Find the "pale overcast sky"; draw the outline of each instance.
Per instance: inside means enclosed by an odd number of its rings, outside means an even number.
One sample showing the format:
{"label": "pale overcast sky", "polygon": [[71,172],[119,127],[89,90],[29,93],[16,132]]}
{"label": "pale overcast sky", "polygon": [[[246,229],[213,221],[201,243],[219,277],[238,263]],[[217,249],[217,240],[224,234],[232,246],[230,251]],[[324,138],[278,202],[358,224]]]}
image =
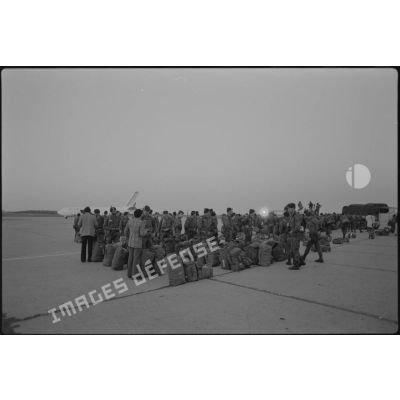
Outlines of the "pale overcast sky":
{"label": "pale overcast sky", "polygon": [[[229,206],[240,212],[253,208],[282,209],[289,201],[319,201],[322,205],[321,212],[340,211],[343,205],[352,203],[383,202],[397,206],[397,71],[390,69],[28,69],[2,71],[2,190],[3,210],[44,209],[56,210],[68,206],[102,205],[124,205],[135,191],[140,191],[137,206],[148,204],[155,210],[201,210],[208,206],[221,213]],[[369,166],[372,176],[371,183],[363,190],[350,189],[345,179],[345,173],[355,162]]]}

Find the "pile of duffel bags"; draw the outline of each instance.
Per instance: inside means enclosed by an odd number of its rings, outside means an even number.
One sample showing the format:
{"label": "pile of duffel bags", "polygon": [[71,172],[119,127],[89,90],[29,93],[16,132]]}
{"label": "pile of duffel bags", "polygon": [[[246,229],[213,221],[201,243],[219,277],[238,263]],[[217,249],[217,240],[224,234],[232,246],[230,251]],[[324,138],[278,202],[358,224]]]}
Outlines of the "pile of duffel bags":
{"label": "pile of duffel bags", "polygon": [[266,267],[271,265],[275,261],[284,261],[286,258],[282,246],[278,241],[272,240],[265,240],[255,239],[252,243],[246,244],[240,240],[233,241],[220,246],[220,258],[221,268],[234,271],[235,272],[248,268],[253,265]]}
{"label": "pile of duffel bags", "polygon": [[[172,253],[175,253],[177,257],[179,265],[172,268],[167,261],[167,272],[170,286],[175,286],[190,282],[196,281],[204,279],[209,279],[213,277],[213,267],[220,265],[220,256],[219,251],[212,252],[203,257],[197,257],[196,253],[192,247],[202,241],[196,240],[188,241],[184,239],[176,243],[169,239],[165,244],[166,252],[167,256]],[[193,257],[193,260],[184,250],[189,249]],[[207,248],[207,244],[203,243],[203,247]],[[182,256],[178,253],[183,251]]]}

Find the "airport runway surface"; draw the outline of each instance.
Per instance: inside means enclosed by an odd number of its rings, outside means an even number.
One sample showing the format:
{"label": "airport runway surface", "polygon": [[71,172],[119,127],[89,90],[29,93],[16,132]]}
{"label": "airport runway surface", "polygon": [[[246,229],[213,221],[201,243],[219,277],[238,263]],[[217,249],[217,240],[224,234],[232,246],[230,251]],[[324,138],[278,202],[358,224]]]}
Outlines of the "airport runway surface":
{"label": "airport runway surface", "polygon": [[[398,297],[397,236],[379,237],[369,241],[366,233],[360,234],[348,244],[332,245],[332,251],[325,254],[325,264],[315,264],[316,254],[311,252],[304,267],[299,271],[289,271],[284,262],[275,263],[269,267],[255,267],[235,273],[215,267],[213,279],[190,283],[175,287],[168,287],[168,278],[163,276],[136,287],[134,283],[126,278],[126,271],[115,271],[98,263],[80,263],[80,245],[73,242],[72,220],[59,217],[3,216],[2,257],[2,284],[3,330],[10,333],[41,334],[126,334],[130,333],[149,334],[190,333],[227,334],[380,333],[395,333],[398,328]],[[122,277],[130,290],[110,299],[68,316],[55,323],[48,310],[102,287]],[[336,230],[334,237],[341,234]]]}

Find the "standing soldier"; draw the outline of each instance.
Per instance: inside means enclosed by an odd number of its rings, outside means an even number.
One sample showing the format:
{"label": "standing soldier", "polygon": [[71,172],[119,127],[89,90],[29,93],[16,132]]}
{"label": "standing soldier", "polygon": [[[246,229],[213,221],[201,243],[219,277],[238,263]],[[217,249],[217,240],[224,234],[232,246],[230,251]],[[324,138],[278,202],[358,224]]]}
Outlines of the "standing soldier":
{"label": "standing soldier", "polygon": [[210,230],[211,236],[215,237],[216,240],[218,240],[218,218],[214,210],[212,209],[210,210],[211,216],[211,228]]}
{"label": "standing soldier", "polygon": [[[252,233],[253,231],[258,233],[261,227],[261,220],[259,215],[255,213],[255,212],[252,208],[249,213],[250,225]],[[251,238],[250,239],[251,241]]]}
{"label": "standing soldier", "polygon": [[164,211],[162,216],[161,218],[159,231],[160,235],[160,239],[162,242],[165,238],[169,238],[173,236],[173,224],[174,220],[172,215],[167,212],[169,211]]}
{"label": "standing soldier", "polygon": [[251,242],[252,231],[251,224],[250,215],[255,211],[252,209],[250,209],[248,215],[247,213],[241,218],[242,230],[245,236],[245,242],[249,243],[250,242]]}
{"label": "standing soldier", "polygon": [[152,238],[155,231],[155,223],[153,218],[150,213],[151,209],[148,205],[146,205],[143,210],[143,212],[141,218],[142,219],[145,232],[146,232],[142,239],[142,248],[145,249],[151,248],[153,244],[152,242]]}
{"label": "standing soldier", "polygon": [[288,238],[290,243],[292,256],[293,256],[293,266],[290,266],[289,269],[294,270],[300,269],[300,266],[306,264],[301,260],[299,251],[300,243],[301,239],[303,235],[302,226],[302,215],[298,214],[295,209],[296,208],[295,203],[290,203],[286,206],[289,214],[288,227]]}
{"label": "standing soldier", "polygon": [[288,237],[289,225],[289,214],[287,210],[285,210],[282,218],[279,222],[278,227],[279,225],[279,232],[280,242],[285,251],[285,254],[287,258],[287,260],[286,264],[290,266],[291,264],[292,266],[291,258],[292,260],[291,247],[290,242]]}
{"label": "standing soldier", "polygon": [[129,213],[127,212],[123,212],[125,213],[121,216],[120,223],[120,236],[124,236],[125,228],[127,224],[129,221]]}
{"label": "standing soldier", "polygon": [[75,232],[74,239],[75,242],[77,242],[79,234],[79,228],[80,230],[78,223],[79,225],[79,222],[81,214],[79,213],[74,217],[73,228]]}
{"label": "standing soldier", "polygon": [[191,211],[191,215],[186,218],[184,226],[185,235],[187,235],[188,240],[192,239],[196,235],[197,231],[197,220],[196,213],[195,211]]}
{"label": "standing soldier", "polygon": [[223,226],[222,227],[222,232],[225,238],[225,241],[228,242],[232,241],[234,238],[235,229],[233,219],[233,212],[231,207],[227,208],[227,214],[223,214],[222,219]]}
{"label": "standing soldier", "polygon": [[201,239],[204,240],[210,237],[211,236],[212,222],[210,210],[206,207],[204,210],[204,214],[205,215],[201,216],[199,228],[199,234]]}
{"label": "standing soldier", "polygon": [[305,264],[305,260],[313,244],[318,253],[319,258],[314,262],[323,263],[323,258],[321,248],[320,250],[319,238],[321,227],[321,222],[319,218],[312,212],[308,212],[305,216],[305,218],[309,232],[310,238],[308,242],[304,253],[300,260]]}
{"label": "standing soldier", "polygon": [[95,209],[94,212],[95,218],[96,216],[96,221],[97,225],[95,233],[96,233],[95,240],[100,244],[104,244],[105,240],[104,233],[104,219],[102,215],[101,216],[100,211],[99,209]]}
{"label": "standing soldier", "polygon": [[182,218],[184,214],[183,211],[180,210],[176,216],[174,220],[174,235],[179,238],[182,232]]}
{"label": "standing soldier", "polygon": [[108,219],[107,225],[108,231],[107,243],[115,243],[119,241],[120,235],[120,216],[117,212],[116,208],[112,207],[110,211],[111,211],[111,213]]}
{"label": "standing soldier", "polygon": [[150,210],[150,215],[153,219],[154,229],[154,237],[157,238],[158,236],[159,231],[159,227],[160,221],[159,223],[158,213],[154,213],[153,215],[153,210]]}
{"label": "standing soldier", "polygon": [[[105,239],[106,242],[108,243],[109,232],[108,225],[109,214],[108,214],[107,210],[105,210],[103,216],[103,228]],[[110,207],[110,211],[111,213],[111,209]]]}
{"label": "standing soldier", "polygon": [[348,217],[346,214],[342,214],[340,218],[342,234],[343,235],[343,239],[345,239],[347,233],[349,228],[350,222]]}

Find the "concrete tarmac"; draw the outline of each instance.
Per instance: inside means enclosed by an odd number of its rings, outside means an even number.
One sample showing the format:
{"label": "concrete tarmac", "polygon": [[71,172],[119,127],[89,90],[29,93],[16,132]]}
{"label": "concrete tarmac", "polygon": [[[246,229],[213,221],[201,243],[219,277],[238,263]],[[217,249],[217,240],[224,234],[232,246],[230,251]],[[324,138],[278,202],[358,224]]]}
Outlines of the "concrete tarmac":
{"label": "concrete tarmac", "polygon": [[[269,267],[254,267],[235,273],[215,267],[213,279],[190,283],[175,287],[168,287],[168,278],[163,276],[138,286],[126,278],[126,269],[117,272],[99,263],[80,263],[80,245],[73,242],[72,220],[55,217],[3,216],[2,259],[2,277],[3,331],[8,333],[57,334],[168,334],[172,333],[247,334],[394,333],[398,331],[398,271],[397,236],[381,237],[369,241],[366,233],[358,234],[350,243],[332,246],[332,251],[324,254],[325,264],[315,264],[316,254],[311,252],[304,267],[297,271],[289,271],[284,262],[275,263]],[[54,324],[49,310],[94,290],[99,292],[102,286],[114,281],[122,277],[130,290],[69,316],[58,315],[60,321]],[[337,231],[332,236],[339,236],[341,232]]]}

